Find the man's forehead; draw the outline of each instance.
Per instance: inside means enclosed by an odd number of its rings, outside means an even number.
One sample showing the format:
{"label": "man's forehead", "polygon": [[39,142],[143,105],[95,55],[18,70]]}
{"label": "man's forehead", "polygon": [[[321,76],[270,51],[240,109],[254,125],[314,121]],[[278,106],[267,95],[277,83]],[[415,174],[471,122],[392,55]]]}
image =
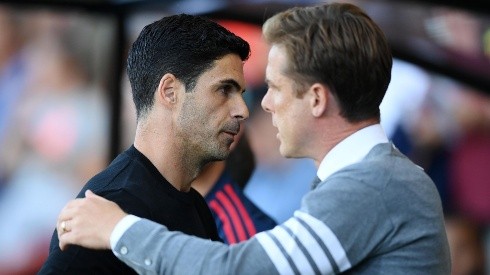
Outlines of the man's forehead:
{"label": "man's forehead", "polygon": [[245,85],[243,65],[244,65],[244,61],[243,61],[236,55],[228,55],[214,62],[214,66],[208,71],[215,73],[215,77],[217,82],[221,82],[230,84],[234,84],[233,81],[241,87]]}

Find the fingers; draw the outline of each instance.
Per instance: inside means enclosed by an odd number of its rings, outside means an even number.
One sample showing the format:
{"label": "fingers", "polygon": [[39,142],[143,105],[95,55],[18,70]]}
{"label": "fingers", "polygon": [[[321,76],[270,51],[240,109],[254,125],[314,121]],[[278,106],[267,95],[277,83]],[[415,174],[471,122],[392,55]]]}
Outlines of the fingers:
{"label": "fingers", "polygon": [[57,233],[59,241],[59,245],[61,250],[65,250],[69,243],[67,241],[67,236],[72,230],[74,216],[75,218],[80,207],[83,203],[82,199],[75,199],[68,202],[62,210],[59,215],[57,221]]}
{"label": "fingers", "polygon": [[68,231],[60,235],[60,233],[58,233],[59,239],[59,246],[62,251],[63,251],[71,244],[75,243],[74,240],[74,235],[76,235],[72,232]]}
{"label": "fingers", "polygon": [[68,221],[62,221],[60,224],[60,226],[61,232],[65,233],[70,231],[69,229],[68,231],[67,225],[66,227]]}
{"label": "fingers", "polygon": [[58,222],[57,233],[59,242],[59,246],[62,251],[66,249],[70,244],[77,244],[76,237],[80,235],[80,229],[87,226],[83,224],[83,220],[81,208],[73,207],[71,208],[65,208],[60,214]]}
{"label": "fingers", "polygon": [[85,197],[88,199],[94,199],[102,201],[109,201],[103,197],[96,194],[91,191],[92,190],[87,189],[85,192]]}
{"label": "fingers", "polygon": [[61,237],[59,240],[59,246],[61,251],[64,251],[68,246],[68,242],[66,241],[66,237]]}
{"label": "fingers", "polygon": [[85,198],[72,200],[63,208],[58,217],[57,228],[60,249],[65,250],[69,245],[74,244],[93,249],[110,249],[110,236],[115,226],[126,214],[119,208],[117,204],[102,197],[98,196],[89,190],[85,192]]}
{"label": "fingers", "polygon": [[65,249],[67,245],[66,242],[63,242],[60,240],[65,239],[66,235],[66,234],[70,233],[71,229],[71,227],[70,222],[73,220],[69,219],[59,218],[57,224],[57,232],[58,238],[60,242],[59,245],[61,250],[63,250]]}
{"label": "fingers", "polygon": [[85,196],[88,197],[98,197],[97,195],[90,190],[89,189],[85,191]]}
{"label": "fingers", "polygon": [[[81,209],[83,209],[83,205],[87,204],[87,200],[83,198],[78,198],[73,200],[72,200],[67,203],[60,213],[58,217],[58,221],[60,222],[64,220],[69,220],[76,216],[77,212]],[[92,191],[88,190],[85,193],[87,199],[96,199],[98,198],[103,199],[103,198],[99,196],[94,194]]]}
{"label": "fingers", "polygon": [[62,235],[63,235],[71,231],[73,225],[73,221],[74,217],[76,217],[78,209],[79,209],[77,205],[81,204],[77,201],[71,201],[63,208],[58,217],[57,222],[57,234],[59,239],[61,239]]}
{"label": "fingers", "polygon": [[70,231],[66,229],[63,228],[63,224],[65,224],[65,227],[67,221],[63,221],[62,223],[61,221],[61,229],[62,230],[58,229],[58,236],[60,249],[63,251],[67,246],[67,244],[65,240],[66,236]]}

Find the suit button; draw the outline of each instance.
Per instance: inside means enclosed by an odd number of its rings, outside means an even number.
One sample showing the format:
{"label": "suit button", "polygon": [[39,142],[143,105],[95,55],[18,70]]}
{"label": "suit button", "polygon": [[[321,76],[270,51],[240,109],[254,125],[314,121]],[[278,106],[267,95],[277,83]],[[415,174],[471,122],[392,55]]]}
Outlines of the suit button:
{"label": "suit button", "polygon": [[128,252],[128,250],[126,246],[122,246],[120,250],[120,252],[122,255],[126,255]]}
{"label": "suit button", "polygon": [[149,259],[145,259],[144,263],[146,264],[144,265],[150,266],[152,263],[153,262]]}

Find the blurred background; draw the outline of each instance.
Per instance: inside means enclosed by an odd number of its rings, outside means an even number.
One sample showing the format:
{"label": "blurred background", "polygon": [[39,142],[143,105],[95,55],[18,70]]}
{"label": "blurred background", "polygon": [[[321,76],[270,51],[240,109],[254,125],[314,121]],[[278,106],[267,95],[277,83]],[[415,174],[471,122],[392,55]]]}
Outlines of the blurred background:
{"label": "blurred background", "polygon": [[[211,0],[121,1],[85,0],[24,0],[10,1],[0,0],[0,274],[35,274],[47,257],[49,242],[60,210],[68,200],[74,198],[86,181],[106,167],[115,156],[132,144],[135,127],[135,112],[125,71],[126,52],[144,26],[166,15],[178,13],[200,14],[215,20],[249,42],[252,48],[252,56],[245,66],[247,86],[246,100],[252,114],[245,126],[256,160],[256,168],[244,190],[250,199],[278,222],[285,221],[299,206],[302,195],[308,191],[316,170],[310,160],[286,160],[278,154],[278,144],[270,118],[260,107],[260,100],[265,93],[264,74],[268,47],[261,39],[261,24],[270,16],[289,7],[316,4],[321,1]],[[360,6],[382,27],[392,47],[395,59],[391,84],[381,107],[383,128],[395,145],[416,163],[424,168],[437,185],[444,207],[453,263],[453,274],[490,274],[490,9],[485,1],[413,1],[353,0],[346,1]]]}

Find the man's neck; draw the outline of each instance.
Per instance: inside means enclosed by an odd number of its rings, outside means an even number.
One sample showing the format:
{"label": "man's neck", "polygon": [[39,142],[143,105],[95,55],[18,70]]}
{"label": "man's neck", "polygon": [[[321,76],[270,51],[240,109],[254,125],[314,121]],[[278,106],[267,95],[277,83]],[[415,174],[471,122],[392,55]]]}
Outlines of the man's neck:
{"label": "man's neck", "polygon": [[321,144],[322,150],[318,150],[317,153],[313,159],[316,167],[318,168],[321,162],[326,155],[337,145],[342,141],[351,135],[360,130],[371,125],[377,124],[380,122],[375,119],[370,119],[359,122],[353,123],[346,122],[333,124],[330,125],[335,125],[335,127],[322,131],[322,133],[325,133],[325,137],[321,137],[319,144]]}
{"label": "man's neck", "polygon": [[202,170],[192,183],[192,187],[198,191],[203,197],[209,192],[214,185],[219,179],[225,169],[225,161],[215,161],[207,164]]}
{"label": "man's neck", "polygon": [[156,128],[152,129],[149,127],[138,127],[136,133],[134,144],[135,148],[139,150],[142,154],[146,156],[168,182],[178,190],[185,192],[190,191],[191,183],[197,176],[201,168],[200,163],[191,163],[188,161],[184,160],[183,151],[178,144],[175,144],[175,139],[170,137],[173,134],[166,131],[160,131]]}

